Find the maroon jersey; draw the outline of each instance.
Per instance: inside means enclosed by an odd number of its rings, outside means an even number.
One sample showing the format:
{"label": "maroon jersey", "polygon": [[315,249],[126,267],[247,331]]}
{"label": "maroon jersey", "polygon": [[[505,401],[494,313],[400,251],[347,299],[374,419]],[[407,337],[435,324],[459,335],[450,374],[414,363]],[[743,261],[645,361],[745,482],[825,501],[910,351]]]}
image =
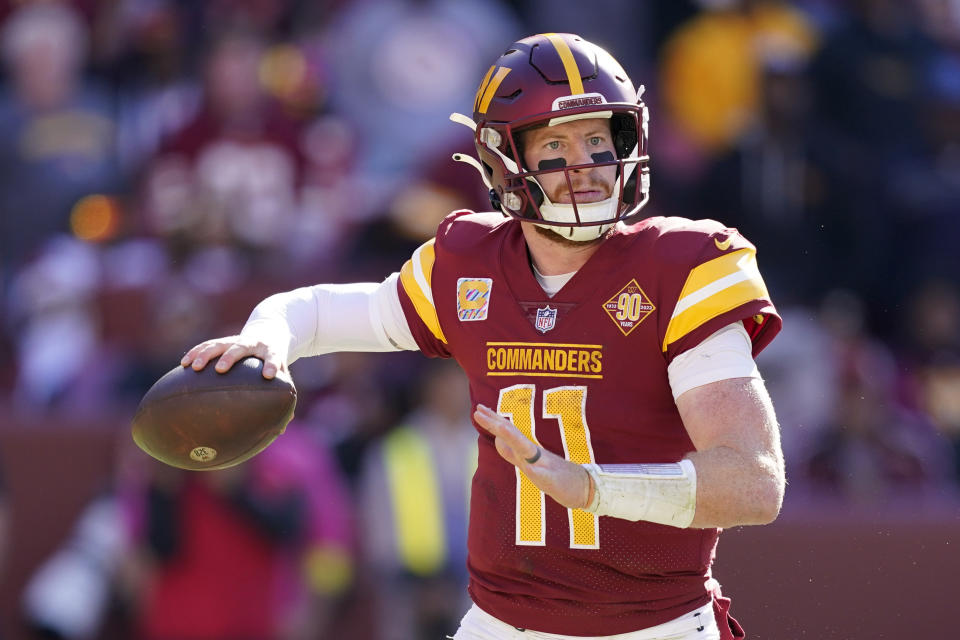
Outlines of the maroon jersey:
{"label": "maroon jersey", "polygon": [[[421,350],[429,356],[454,357],[469,376],[472,402],[494,407],[539,445],[576,463],[675,463],[694,448],[679,415],[668,381],[667,364],[723,326],[742,319],[758,353],[779,331],[780,322],[756,266],[754,247],[735,231],[715,222],[657,217],[615,231],[553,299],[548,297],[534,278],[520,224],[493,213],[456,212],[444,220],[433,240],[420,247],[401,272],[399,292],[406,318]],[[676,528],[648,522],[633,522],[564,508],[541,492],[521,472],[500,457],[489,434],[479,427],[479,464],[472,487],[469,547],[470,595],[479,607],[513,626],[569,635],[610,635],[656,626],[719,598],[710,570],[720,530]],[[725,637],[730,637],[723,617],[717,617]],[[715,605],[725,617],[724,600]]]}

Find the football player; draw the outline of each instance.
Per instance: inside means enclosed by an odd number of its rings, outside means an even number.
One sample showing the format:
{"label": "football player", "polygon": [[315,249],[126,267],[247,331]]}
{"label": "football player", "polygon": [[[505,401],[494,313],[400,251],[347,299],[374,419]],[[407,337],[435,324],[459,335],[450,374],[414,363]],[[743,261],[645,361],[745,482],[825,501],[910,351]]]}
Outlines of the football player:
{"label": "football player", "polygon": [[505,638],[731,639],[744,636],[710,571],[721,527],[770,523],[779,514],[785,483],[777,420],[753,359],[782,325],[757,267],[754,247],[738,232],[713,221],[642,215],[650,194],[647,108],[625,71],[605,50],[575,35],[547,33],[516,41],[490,68],[475,94],[473,118],[455,114],[450,118],[473,129],[478,157],[453,156],[474,166],[490,190],[493,212],[453,212],[400,270],[381,283],[314,286],[272,296],[257,306],[240,335],[197,344],[181,362],[198,370],[218,355],[220,372],[251,353],[263,359],[266,377],[298,358],[341,350],[418,350],[431,357],[454,357],[469,377],[479,444],[479,467],[473,479],[469,539],[470,595],[474,603],[454,637],[458,640]]}

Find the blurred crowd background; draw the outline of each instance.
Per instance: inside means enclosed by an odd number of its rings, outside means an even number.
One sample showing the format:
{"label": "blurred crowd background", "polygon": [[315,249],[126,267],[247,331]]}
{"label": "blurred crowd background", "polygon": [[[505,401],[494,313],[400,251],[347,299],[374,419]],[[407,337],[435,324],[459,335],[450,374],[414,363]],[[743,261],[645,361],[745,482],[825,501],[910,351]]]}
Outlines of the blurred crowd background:
{"label": "blurred crowd background", "polygon": [[859,506],[910,513],[946,503],[956,512],[960,451],[960,0],[671,0],[564,2],[539,0],[2,0],[0,4],[0,430],[66,447],[95,435],[103,454],[96,489],[75,509],[53,548],[30,557],[33,535],[16,517],[57,503],[52,493],[27,509],[13,500],[30,492],[29,461],[1,449],[0,580],[8,617],[0,631],[13,638],[142,638],[146,640],[441,639],[465,611],[465,524],[475,445],[465,381],[454,365],[411,354],[325,356],[292,366],[300,395],[296,418],[282,438],[249,464],[223,472],[190,475],[153,463],[131,445],[128,426],[140,396],[196,342],[237,332],[254,304],[271,292],[319,282],[378,281],[397,269],[447,212],[490,207],[473,170],[450,160],[452,151],[473,151],[469,132],[446,119],[453,110],[469,114],[476,86],[488,66],[514,39],[542,31],[573,31],[607,48],[645,89],[651,113],[652,197],[649,214],[713,218],[738,228],[758,246],[758,260],[786,328],[758,360],[780,415],[790,485],[784,514]]}

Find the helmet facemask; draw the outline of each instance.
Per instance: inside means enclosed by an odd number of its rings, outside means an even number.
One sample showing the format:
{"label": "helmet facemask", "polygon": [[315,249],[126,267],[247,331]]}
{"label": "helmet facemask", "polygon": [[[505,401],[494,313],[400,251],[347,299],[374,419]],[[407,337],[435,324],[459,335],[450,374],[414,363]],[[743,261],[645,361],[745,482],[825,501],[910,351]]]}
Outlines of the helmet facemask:
{"label": "helmet facemask", "polygon": [[[454,113],[450,118],[473,129],[477,158],[455,153],[454,158],[476,167],[489,190],[492,204],[506,215],[550,229],[571,240],[586,241],[600,237],[618,221],[634,222],[649,197],[649,176],[647,148],[648,111],[642,100],[643,86],[636,90],[618,61],[600,47],[574,34],[545,33],[527,37],[512,44],[489,69],[475,94],[473,118]],[[607,119],[612,143],[595,147],[606,154],[594,154],[586,140],[576,140],[576,156],[561,158],[537,150],[531,157],[539,166],[526,166],[522,145],[524,131],[541,127],[562,127],[565,131],[556,132],[561,140],[567,133],[575,138],[592,132],[564,124],[587,119]],[[574,188],[583,189],[584,174],[595,180],[599,169],[605,182],[615,175],[614,182],[603,187],[611,193],[599,202],[589,179],[579,203]],[[552,202],[552,197],[570,202]]]}
{"label": "helmet facemask", "polygon": [[[576,109],[559,116],[549,113],[509,123],[485,122],[475,129],[475,142],[480,161],[456,153],[453,159],[470,163],[479,170],[490,191],[491,203],[508,216],[535,223],[573,241],[588,241],[602,237],[617,221],[634,221],[649,197],[649,159],[646,152],[646,108],[641,102],[636,105],[603,105],[604,109]],[[615,151],[595,154],[591,163],[567,165],[564,158],[542,162],[535,168],[525,166],[522,133],[536,128],[554,126],[574,120],[604,118],[611,122],[610,133]],[[615,175],[609,196],[604,200],[577,203],[572,172],[598,169],[603,167],[615,167]],[[552,202],[543,185],[543,176],[562,174],[570,199],[570,203]],[[458,114],[453,119],[464,124],[474,124],[467,118]]]}

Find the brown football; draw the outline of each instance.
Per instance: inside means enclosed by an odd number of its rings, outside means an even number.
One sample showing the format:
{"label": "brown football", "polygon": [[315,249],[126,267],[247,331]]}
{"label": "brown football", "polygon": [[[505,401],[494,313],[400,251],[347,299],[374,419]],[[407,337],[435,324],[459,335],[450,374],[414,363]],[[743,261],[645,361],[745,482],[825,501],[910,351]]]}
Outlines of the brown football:
{"label": "brown football", "polygon": [[171,466],[191,470],[216,470],[236,465],[259,453],[282,433],[293,416],[296,403],[296,389],[288,373],[280,371],[272,380],[262,377],[263,362],[255,357],[248,357],[236,363],[227,373],[217,373],[212,362],[199,372],[178,365],[158,380],[143,397],[132,423],[132,436],[137,445],[151,456]]}

